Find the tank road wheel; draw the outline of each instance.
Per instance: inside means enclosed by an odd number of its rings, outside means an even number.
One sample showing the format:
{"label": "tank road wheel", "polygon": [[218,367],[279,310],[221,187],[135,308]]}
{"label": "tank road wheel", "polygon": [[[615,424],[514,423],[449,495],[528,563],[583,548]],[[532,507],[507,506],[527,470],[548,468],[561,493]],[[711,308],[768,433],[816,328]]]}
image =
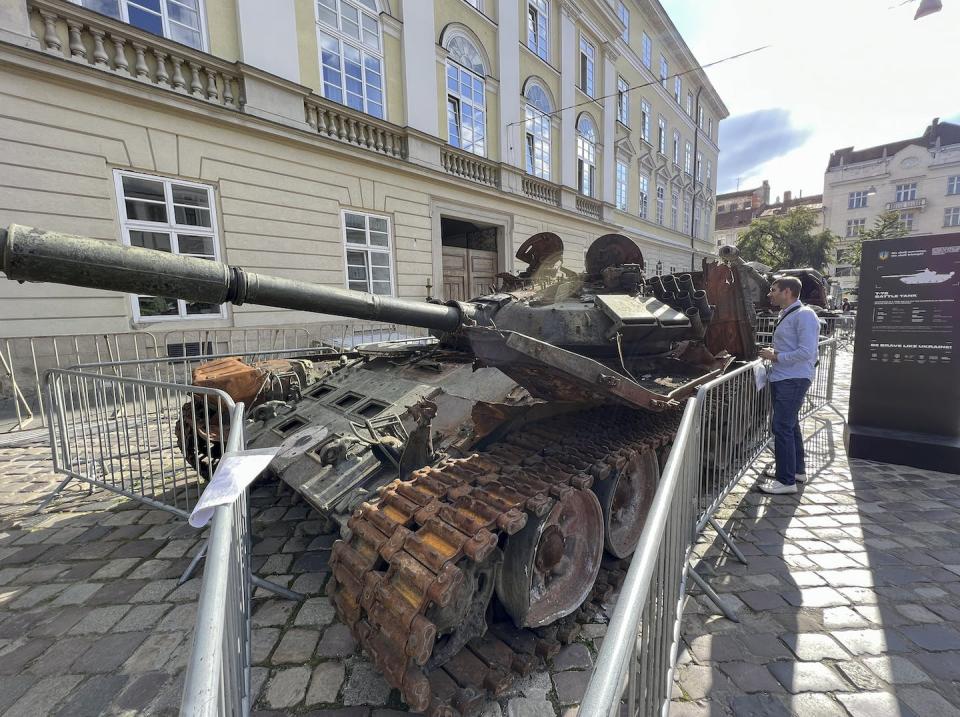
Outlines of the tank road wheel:
{"label": "tank road wheel", "polygon": [[497,595],[518,627],[534,627],[546,625],[575,611],[591,592],[600,567],[603,548],[603,513],[595,495],[587,490],[571,490],[560,498],[546,516],[528,522],[524,529],[507,539],[504,562],[497,581]]}
{"label": "tank road wheel", "polygon": [[639,451],[631,451],[623,468],[615,475],[606,480],[594,482],[593,488],[603,511],[604,543],[608,552],[616,558],[625,558],[633,553],[641,534],[656,491],[659,479],[659,466],[656,452],[649,447]]}

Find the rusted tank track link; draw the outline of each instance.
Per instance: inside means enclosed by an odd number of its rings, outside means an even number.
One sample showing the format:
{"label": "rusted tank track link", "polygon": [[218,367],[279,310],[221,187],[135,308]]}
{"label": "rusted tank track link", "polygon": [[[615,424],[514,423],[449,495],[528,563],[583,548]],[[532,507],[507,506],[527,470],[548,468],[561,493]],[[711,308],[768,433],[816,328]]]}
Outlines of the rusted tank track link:
{"label": "rusted tank track link", "polygon": [[330,559],[333,572],[331,595],[339,615],[410,708],[434,716],[470,715],[479,709],[487,695],[498,696],[508,689],[516,674],[524,675],[558,647],[555,640],[500,624],[487,633],[487,614],[495,588],[502,606],[519,627],[558,624],[553,634],[575,635],[574,614],[586,598],[604,599],[623,576],[616,563],[600,572],[604,539],[617,557],[629,555],[638,537],[658,479],[657,456],[672,441],[679,420],[675,412],[656,414],[605,409],[579,413],[534,424],[479,453],[416,471],[410,481],[395,481],[383,489],[377,502],[364,503],[349,520],[350,538],[336,542]]}

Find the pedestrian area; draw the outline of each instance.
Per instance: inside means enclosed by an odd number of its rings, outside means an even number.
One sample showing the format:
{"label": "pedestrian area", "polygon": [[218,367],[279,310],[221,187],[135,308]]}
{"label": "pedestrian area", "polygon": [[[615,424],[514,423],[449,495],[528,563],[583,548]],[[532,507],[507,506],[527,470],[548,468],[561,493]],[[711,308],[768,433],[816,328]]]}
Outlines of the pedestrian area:
{"label": "pedestrian area", "polygon": [[843,442],[851,353],[838,354],[834,411],[823,410],[806,421],[808,481],[796,495],[770,496],[749,489],[772,454],[759,461],[725,503],[718,517],[730,527],[749,564],[745,566],[718,548],[709,532],[698,547],[703,560],[698,569],[740,619],[738,624],[722,618],[702,594],[688,597],[682,629],[681,651],[675,677],[671,717],[710,715],[830,717],[960,716],[960,476],[846,458]]}
{"label": "pedestrian area", "polygon": [[[839,354],[836,411],[824,411],[807,421],[810,481],[798,496],[762,496],[748,491],[751,476],[729,497],[717,517],[728,523],[749,563],[746,567],[719,549],[709,532],[697,549],[704,559],[698,568],[741,619],[737,624],[717,615],[705,596],[693,593],[687,602],[671,715],[960,715],[960,477],[844,458],[842,436],[850,356]],[[5,446],[0,440],[0,715],[176,715],[194,628],[200,577],[177,583],[206,536],[170,514],[103,491],[68,487],[45,515],[31,513],[57,483],[45,445]],[[253,489],[255,573],[306,595],[299,603],[256,590],[253,618],[253,714],[308,714],[350,717],[387,717],[404,705],[359,651],[325,595],[329,552],[335,536],[286,486],[267,483]],[[606,631],[606,612],[599,608],[574,641],[485,709],[485,715],[574,715]]]}

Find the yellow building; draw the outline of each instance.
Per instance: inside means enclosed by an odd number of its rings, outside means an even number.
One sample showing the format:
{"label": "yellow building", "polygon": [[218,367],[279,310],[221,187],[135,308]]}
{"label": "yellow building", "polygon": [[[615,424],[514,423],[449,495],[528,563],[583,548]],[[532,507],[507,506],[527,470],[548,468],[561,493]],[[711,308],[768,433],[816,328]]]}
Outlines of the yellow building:
{"label": "yellow building", "polygon": [[[605,233],[622,233],[639,243],[649,272],[685,269],[715,251],[711,235],[718,148],[717,129],[727,110],[659,3],[590,0],[6,0],[0,7],[0,224],[20,223],[221,261],[296,279],[407,297],[439,296],[461,298],[486,292],[498,271],[516,271],[514,252],[530,235],[552,231],[564,240],[566,266],[580,270],[587,244]],[[0,336],[272,325],[318,321],[316,316],[252,306],[224,307],[61,287],[0,282]]]}

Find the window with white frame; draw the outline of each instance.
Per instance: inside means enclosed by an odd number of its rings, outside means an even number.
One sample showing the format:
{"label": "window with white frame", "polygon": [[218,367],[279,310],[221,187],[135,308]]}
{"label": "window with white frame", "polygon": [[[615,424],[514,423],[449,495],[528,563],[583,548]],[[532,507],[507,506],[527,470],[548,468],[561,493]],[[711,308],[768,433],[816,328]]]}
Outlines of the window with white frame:
{"label": "window with white frame", "polygon": [[447,44],[448,55],[447,70],[447,100],[448,140],[451,145],[481,156],[485,156],[485,68],[479,53],[470,40],[462,36],[455,36]]}
{"label": "window with white frame", "polygon": [[668,74],[669,76],[668,62],[664,55],[660,55],[660,82],[664,89],[668,89],[667,84]]}
{"label": "window with white frame", "polygon": [[651,104],[646,100],[641,98],[641,139],[649,144],[651,141]]}
{"label": "window with white frame", "polygon": [[681,139],[679,131],[675,130],[673,136],[673,160],[675,165],[679,167],[680,165],[680,145]]}
{"label": "window with white frame", "polygon": [[649,177],[644,174],[639,174],[639,202],[638,213],[640,217],[646,219],[648,215],[649,189]]}
{"label": "window with white frame", "polygon": [[895,198],[896,202],[910,201],[916,199],[917,182],[912,183],[908,183],[896,185]]}
{"label": "window with white frame", "polygon": [[596,157],[596,148],[597,136],[594,124],[588,115],[582,113],[577,123],[577,171],[579,192],[587,196],[593,196],[595,189]]}
{"label": "window with white frame", "polygon": [[548,0],[528,0],[527,13],[527,47],[544,60],[549,60],[549,13]]}
{"label": "window with white frame", "polygon": [[623,125],[629,125],[629,86],[626,80],[622,77],[618,77],[617,84],[617,118]]}
{"label": "window with white frame", "polygon": [[687,175],[692,174],[692,147],[690,142],[685,142],[684,161],[684,170]]}
{"label": "window with white frame", "polygon": [[697,113],[697,124],[700,129],[703,129],[704,125],[704,110],[702,105],[698,105],[696,109]]}
{"label": "window with white frame", "polygon": [[[129,246],[148,248],[177,255],[220,261],[213,193],[212,188],[206,185],[117,170],[114,174],[115,178],[123,243]],[[188,301],[170,297],[133,296],[134,321],[154,321],[226,317],[222,305]]]}
{"label": "window with white frame", "polygon": [[665,119],[661,114],[658,118],[658,150],[661,155],[665,155],[666,141],[666,133],[667,131]]}
{"label": "window with white frame", "polygon": [[345,210],[342,213],[344,231],[347,277],[347,288],[379,295],[394,295],[389,217]]}
{"label": "window with white frame", "polygon": [[702,238],[701,235],[701,203],[694,201],[693,230],[693,235],[698,238]]}
{"label": "window with white frame", "polygon": [[385,117],[383,58],[379,12],[375,0],[317,0],[317,31],[322,77],[322,93],[324,97],[379,118]]}
{"label": "window with white frame", "polygon": [[846,221],[846,237],[852,237],[859,236],[864,231],[866,219],[864,218],[858,218],[856,219],[851,219]]}
{"label": "window with white frame", "polygon": [[692,217],[689,194],[684,193],[683,202],[683,223],[684,231],[687,235],[690,233]]}
{"label": "window with white frame", "polygon": [[525,93],[526,103],[525,147],[526,153],[526,171],[535,176],[549,180],[551,175],[551,119],[552,105],[544,89],[537,84],[530,83]]}
{"label": "window with white frame", "polygon": [[914,226],[915,212],[911,211],[901,211],[899,214],[899,222],[903,230],[908,232],[913,231]]}
{"label": "window with white frame", "polygon": [[955,227],[960,226],[960,207],[951,207],[944,210],[944,227]]}
{"label": "window with white frame", "polygon": [[625,211],[627,207],[628,177],[628,167],[627,163],[618,160],[616,163],[616,205],[618,209]]}
{"label": "window with white frame", "polygon": [[856,191],[848,193],[848,209],[854,209],[863,208],[868,206],[868,196],[867,191]]}
{"label": "window with white frame", "polygon": [[200,50],[205,50],[203,9],[202,0],[72,0],[76,3],[94,11],[106,15],[144,30]]}
{"label": "window with white frame", "polygon": [[696,155],[695,171],[696,181],[702,181],[702,153],[698,151]]}
{"label": "window with white frame", "polygon": [[713,136],[713,121],[712,117],[708,117],[708,126],[707,133],[708,137],[712,142]]}
{"label": "window with white frame", "polygon": [[622,39],[629,44],[630,36],[630,14],[625,4],[622,0],[619,0],[617,6],[617,14],[624,26],[622,33]]}
{"label": "window with white frame", "polygon": [[641,54],[641,58],[643,63],[648,69],[652,68],[652,42],[649,36],[645,32],[642,33]]}
{"label": "window with white frame", "polygon": [[674,83],[674,97],[677,104],[680,105],[681,101],[682,93],[682,78],[676,75]]}
{"label": "window with white frame", "polygon": [[664,223],[664,219],[665,191],[663,185],[658,185],[656,191],[656,219],[658,224],[663,225]]}
{"label": "window with white frame", "polygon": [[671,228],[675,230],[678,228],[678,215],[679,195],[677,191],[673,191],[671,194]]}
{"label": "window with white frame", "polygon": [[956,195],[960,194],[960,175],[948,177],[947,186],[947,195]]}
{"label": "window with white frame", "polygon": [[689,117],[693,118],[693,108],[694,98],[692,92],[688,91],[687,93],[686,112]]}
{"label": "window with white frame", "polygon": [[706,163],[706,184],[708,187],[712,187],[711,181],[712,179],[712,161],[708,159]]}
{"label": "window with white frame", "polygon": [[581,35],[580,42],[580,89],[591,97],[595,96],[594,82],[595,60],[595,47]]}

